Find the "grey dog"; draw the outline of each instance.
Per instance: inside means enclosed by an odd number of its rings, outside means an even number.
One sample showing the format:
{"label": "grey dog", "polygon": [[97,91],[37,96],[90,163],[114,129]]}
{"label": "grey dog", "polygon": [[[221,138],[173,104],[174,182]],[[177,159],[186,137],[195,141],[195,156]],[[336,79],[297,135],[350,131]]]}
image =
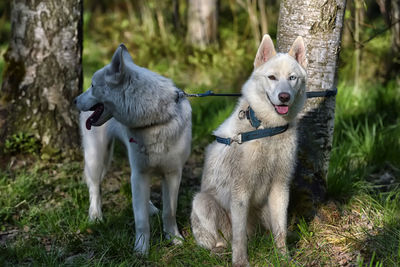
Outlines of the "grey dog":
{"label": "grey dog", "polygon": [[125,46],[121,44],[114,54],[110,64],[99,70],[93,75],[91,88],[76,98],[76,104],[81,113],[81,129],[85,163],[84,172],[90,195],[89,217],[91,220],[102,219],[100,188],[101,181],[105,175],[112,157],[114,138],[120,139],[127,149],[131,171],[132,201],[134,213],[136,235],[135,250],[143,254],[148,254],[150,233],[149,214],[158,211],[149,201],[150,193],[150,180],[152,175],[162,176],[163,206],[163,227],[167,237],[173,239],[173,243],[181,243],[182,237],[178,230],[176,222],[176,213],[178,194],[183,166],[190,153],[191,133],[191,109],[189,101],[184,97],[179,97],[181,91],[175,87],[172,81],[147,69],[135,65]]}

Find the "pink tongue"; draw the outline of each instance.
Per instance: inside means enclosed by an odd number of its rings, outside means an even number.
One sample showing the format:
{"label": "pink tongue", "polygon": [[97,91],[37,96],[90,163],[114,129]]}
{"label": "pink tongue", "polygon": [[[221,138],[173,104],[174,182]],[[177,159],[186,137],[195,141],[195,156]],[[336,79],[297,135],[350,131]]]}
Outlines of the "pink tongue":
{"label": "pink tongue", "polygon": [[288,112],[289,108],[288,106],[282,105],[276,105],[275,107],[277,112],[280,114],[286,114]]}

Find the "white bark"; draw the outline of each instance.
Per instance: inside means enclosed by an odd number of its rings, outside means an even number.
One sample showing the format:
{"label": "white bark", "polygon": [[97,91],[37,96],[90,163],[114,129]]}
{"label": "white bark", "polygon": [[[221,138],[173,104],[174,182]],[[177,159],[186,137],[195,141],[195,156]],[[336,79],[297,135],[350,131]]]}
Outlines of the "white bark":
{"label": "white bark", "polygon": [[202,47],[203,48],[217,40],[218,15],[217,10],[217,0],[188,0],[188,34],[187,38],[189,43],[195,46]]}
{"label": "white bark", "polygon": [[[337,72],[344,13],[346,4],[344,0],[281,0],[280,13],[278,24],[277,44],[280,51],[287,52],[297,36],[302,36],[305,40],[308,64],[307,68],[308,78],[307,91],[317,91],[330,90],[337,85]],[[326,180],[333,134],[335,101],[334,97],[327,98],[314,98],[307,101],[299,126],[300,140],[300,145],[298,161],[294,184],[294,189],[297,193],[292,194],[293,202],[304,202],[306,198],[312,203],[300,203],[305,212],[313,210],[309,207],[324,198],[326,186]]]}
{"label": "white bark", "polygon": [[2,99],[1,108],[6,111],[0,135],[5,138],[14,133],[21,131],[34,135],[42,144],[42,152],[48,154],[59,153],[69,154],[75,148],[79,148],[79,136],[77,120],[78,113],[72,103],[73,98],[81,91],[82,79],[81,57],[82,49],[82,0],[54,0],[40,1],[14,0],[12,4],[11,21],[12,25],[10,45],[6,54],[6,68],[1,93]]}

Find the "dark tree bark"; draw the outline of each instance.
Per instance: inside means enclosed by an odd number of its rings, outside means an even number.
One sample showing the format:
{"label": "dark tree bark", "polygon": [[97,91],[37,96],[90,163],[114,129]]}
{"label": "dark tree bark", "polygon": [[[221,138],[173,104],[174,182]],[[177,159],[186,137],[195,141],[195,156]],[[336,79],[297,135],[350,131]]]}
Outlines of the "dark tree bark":
{"label": "dark tree bark", "polygon": [[54,157],[56,155],[73,156],[79,146],[78,113],[72,103],[75,96],[80,93],[82,85],[82,70],[81,66],[82,54],[82,22],[83,0],[48,0],[44,1],[14,0],[12,4],[11,17],[11,38],[9,47],[5,55],[5,69],[0,98],[0,134],[2,142],[11,135],[18,132],[23,132],[32,135],[40,141],[42,158]]}
{"label": "dark tree bark", "polygon": [[188,32],[187,39],[190,44],[203,48],[212,43],[217,41],[217,29],[218,23],[217,0],[188,0]]}
{"label": "dark tree bark", "polygon": [[394,77],[400,85],[400,78],[398,74],[400,70],[400,0],[377,0],[381,12],[385,19],[386,24],[390,28],[392,35],[391,50],[386,60],[386,80],[388,81]]}
{"label": "dark tree bark", "polygon": [[180,16],[179,9],[179,0],[173,0],[173,22],[175,31],[180,32],[181,28]]}
{"label": "dark tree bark", "polygon": [[[337,75],[338,61],[346,0],[327,0],[323,1],[315,0],[282,0],[278,24],[277,46],[280,51],[288,51],[291,45],[297,36],[302,36],[305,40],[308,63],[307,68],[308,78],[307,91],[319,91],[333,89],[337,84]],[[299,123],[300,145],[298,156],[298,162],[291,197],[291,206],[296,212],[306,216],[312,215],[315,205],[324,199],[326,190],[326,180],[329,162],[329,157],[332,144],[334,121],[335,97],[314,98],[307,101]]]}
{"label": "dark tree bark", "polygon": [[400,52],[400,1],[398,0],[377,0],[377,3],[384,18],[387,25],[391,28],[392,34],[392,51],[399,54]]}

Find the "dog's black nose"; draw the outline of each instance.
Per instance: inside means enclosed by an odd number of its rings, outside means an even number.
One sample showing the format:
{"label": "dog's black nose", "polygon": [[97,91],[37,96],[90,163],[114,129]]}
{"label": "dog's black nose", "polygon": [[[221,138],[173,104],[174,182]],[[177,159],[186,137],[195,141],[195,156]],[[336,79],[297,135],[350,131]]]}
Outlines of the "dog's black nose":
{"label": "dog's black nose", "polygon": [[77,96],[73,101],[74,105],[78,104],[77,103]]}
{"label": "dog's black nose", "polygon": [[290,99],[290,95],[289,93],[281,92],[283,93],[279,93],[278,97],[280,101],[284,103],[284,102],[288,102]]}

